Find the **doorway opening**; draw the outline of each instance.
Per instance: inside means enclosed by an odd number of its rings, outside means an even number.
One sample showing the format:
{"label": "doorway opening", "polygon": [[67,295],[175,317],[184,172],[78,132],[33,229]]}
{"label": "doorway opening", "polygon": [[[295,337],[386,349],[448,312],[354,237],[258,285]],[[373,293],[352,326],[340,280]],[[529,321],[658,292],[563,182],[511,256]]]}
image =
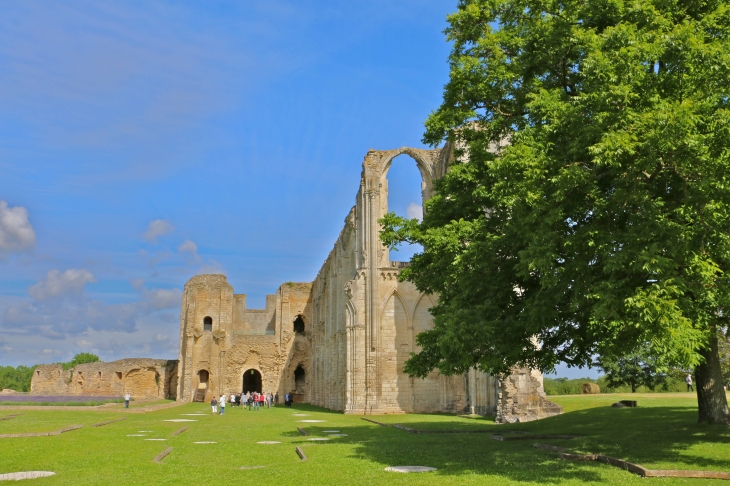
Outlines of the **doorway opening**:
{"label": "doorway opening", "polygon": [[293,328],[294,332],[300,334],[304,334],[305,329],[305,325],[304,320],[303,320],[301,315],[298,315],[293,324]]}
{"label": "doorway opening", "polygon": [[304,368],[300,365],[298,365],[294,372],[295,393],[300,394],[304,393],[305,389],[305,372]]}
{"label": "doorway opening", "polygon": [[244,394],[248,392],[255,392],[262,393],[262,377],[261,373],[257,370],[253,369],[249,369],[244,372],[243,376],[242,387],[242,391]]}

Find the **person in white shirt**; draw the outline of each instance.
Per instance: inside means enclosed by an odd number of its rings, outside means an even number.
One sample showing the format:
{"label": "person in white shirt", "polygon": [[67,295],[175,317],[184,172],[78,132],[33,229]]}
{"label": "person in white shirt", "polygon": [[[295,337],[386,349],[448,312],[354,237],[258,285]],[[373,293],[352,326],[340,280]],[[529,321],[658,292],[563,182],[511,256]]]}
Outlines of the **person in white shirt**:
{"label": "person in white shirt", "polygon": [[220,397],[218,405],[219,405],[220,413],[222,416],[225,412],[226,400],[226,395],[224,394],[223,393]]}
{"label": "person in white shirt", "polygon": [[131,397],[129,393],[126,393],[124,398],[125,400],[125,408],[129,408],[129,404]]}

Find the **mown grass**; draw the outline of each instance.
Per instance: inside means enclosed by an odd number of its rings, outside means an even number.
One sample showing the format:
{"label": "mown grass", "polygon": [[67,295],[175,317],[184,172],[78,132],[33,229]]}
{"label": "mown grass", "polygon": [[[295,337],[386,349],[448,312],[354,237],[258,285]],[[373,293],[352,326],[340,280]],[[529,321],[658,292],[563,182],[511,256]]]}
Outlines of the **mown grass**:
{"label": "mown grass", "polygon": [[0,401],[0,406],[74,406],[97,406],[110,403],[124,403],[124,399],[109,399],[105,400],[72,401],[62,401],[58,402],[46,401],[41,402],[35,401]]}
{"label": "mown grass", "polygon": [[[227,407],[225,416],[212,416],[203,404],[189,404],[143,414],[96,410],[29,410],[16,418],[0,422],[0,433],[53,430],[76,423],[88,425],[124,416],[126,420],[97,428],[87,427],[58,436],[27,438],[0,439],[0,473],[29,470],[57,471],[57,476],[33,481],[42,484],[203,484],[207,483],[324,485],[335,484],[536,484],[713,484],[712,480],[664,479],[645,479],[603,464],[562,461],[549,452],[533,449],[531,441],[500,442],[490,439],[488,434],[412,434],[390,427],[382,427],[354,417],[304,405],[289,409],[281,407],[255,412]],[[582,439],[545,441],[585,451],[605,453],[653,468],[730,470],[730,428],[697,425],[695,396],[626,395],[614,395],[550,397],[566,408],[564,415],[526,424],[498,425],[489,419],[476,419],[443,414],[375,416],[381,422],[400,423],[419,429],[487,428],[499,432],[518,430],[539,433],[571,433],[583,435]],[[439,468],[436,473],[414,474],[386,473],[383,468],[393,465],[423,465]],[[609,404],[624,398],[639,399],[639,408],[614,409]],[[313,443],[307,438],[328,436],[324,430],[337,430],[349,436]],[[170,445],[175,449],[161,464],[152,463],[152,458]],[[145,438],[163,438],[167,441],[145,441],[143,437],[126,437],[142,430],[154,431]],[[295,452],[295,446],[301,446],[310,460],[301,462]],[[177,418],[193,419],[197,422],[178,423],[162,421]],[[171,433],[187,425],[187,432],[172,438]],[[311,435],[303,438],[295,427],[301,426]],[[281,441],[275,445],[258,445],[256,441]],[[197,445],[195,441],[214,441],[218,444]],[[245,466],[266,466],[260,469],[239,469]],[[320,423],[302,423],[310,419],[327,421]],[[306,413],[307,417],[296,417],[293,413]],[[0,416],[14,413],[5,409]],[[202,417],[182,414],[203,413]]]}

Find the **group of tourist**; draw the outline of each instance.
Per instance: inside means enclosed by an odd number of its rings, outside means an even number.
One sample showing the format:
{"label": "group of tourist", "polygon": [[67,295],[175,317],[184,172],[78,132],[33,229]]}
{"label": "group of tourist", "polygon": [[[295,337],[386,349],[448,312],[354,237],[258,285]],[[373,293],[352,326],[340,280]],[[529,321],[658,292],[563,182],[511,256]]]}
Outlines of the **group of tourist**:
{"label": "group of tourist", "polygon": [[[248,410],[258,410],[265,407],[269,408],[278,404],[279,400],[278,392],[274,394],[270,392],[267,394],[255,392],[248,392],[244,393],[230,394],[231,395],[222,394],[218,399],[214,396],[210,402],[213,414],[224,414],[227,403],[232,407],[244,407],[248,406]],[[290,407],[289,400],[289,394],[286,395],[286,405]]]}

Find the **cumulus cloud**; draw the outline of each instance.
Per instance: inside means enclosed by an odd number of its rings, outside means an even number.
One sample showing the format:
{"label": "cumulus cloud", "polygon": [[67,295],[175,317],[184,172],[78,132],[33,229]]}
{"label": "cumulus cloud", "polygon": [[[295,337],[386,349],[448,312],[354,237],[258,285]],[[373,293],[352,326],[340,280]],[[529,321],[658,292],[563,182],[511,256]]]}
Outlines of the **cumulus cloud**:
{"label": "cumulus cloud", "polygon": [[165,235],[170,233],[174,231],[174,226],[169,222],[161,219],[157,219],[149,223],[147,230],[143,233],[142,238],[148,241],[153,243],[157,243],[157,238]]}
{"label": "cumulus cloud", "polygon": [[82,295],[85,285],[96,281],[92,273],[84,269],[69,269],[62,272],[56,269],[48,272],[45,278],[28,288],[28,294],[34,299],[38,301],[43,301],[69,294]]}
{"label": "cumulus cloud", "polygon": [[412,202],[407,206],[406,213],[407,217],[411,219],[418,219],[420,222],[423,218],[423,210],[422,206],[416,203]]}
{"label": "cumulus cloud", "polygon": [[45,278],[30,287],[28,293],[31,299],[7,306],[3,312],[0,321],[0,327],[14,330],[18,333],[28,335],[37,335],[54,341],[80,335],[91,330],[130,333],[136,330],[139,319],[165,309],[179,308],[182,295],[181,289],[148,289],[139,281],[132,282],[139,294],[138,300],[134,302],[115,304],[107,304],[89,297],[84,291],[86,284],[95,281],[94,276],[86,269],[70,269],[63,272],[56,270],[49,271]]}
{"label": "cumulus cloud", "polygon": [[197,244],[190,240],[186,239],[178,248],[178,252],[182,253],[187,252],[197,255],[197,252],[198,248]]}
{"label": "cumulus cloud", "polygon": [[35,247],[36,237],[36,233],[29,221],[27,208],[21,206],[9,207],[6,201],[0,201],[0,251],[10,252],[27,250]]}

